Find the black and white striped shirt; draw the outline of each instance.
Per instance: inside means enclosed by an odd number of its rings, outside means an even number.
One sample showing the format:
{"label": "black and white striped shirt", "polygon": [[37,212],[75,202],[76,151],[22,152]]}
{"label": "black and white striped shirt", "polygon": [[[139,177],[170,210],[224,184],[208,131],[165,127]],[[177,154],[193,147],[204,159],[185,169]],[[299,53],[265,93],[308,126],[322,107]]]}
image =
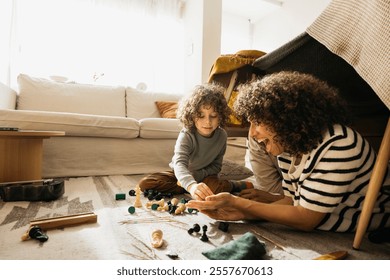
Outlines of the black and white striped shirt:
{"label": "black and white striped shirt", "polygon": [[[356,230],[357,222],[360,213],[372,170],[375,162],[376,155],[368,142],[355,131],[345,126],[336,125],[325,134],[322,143],[309,154],[304,155],[298,164],[294,164],[296,159],[284,153],[278,157],[278,162],[282,172],[283,180],[283,188],[285,195],[292,198],[295,206],[300,206],[317,212],[326,213],[325,219],[316,227],[321,230],[343,232]],[[370,222],[369,229],[385,226],[390,226],[390,199],[388,195],[380,193],[373,210],[374,214]]]}

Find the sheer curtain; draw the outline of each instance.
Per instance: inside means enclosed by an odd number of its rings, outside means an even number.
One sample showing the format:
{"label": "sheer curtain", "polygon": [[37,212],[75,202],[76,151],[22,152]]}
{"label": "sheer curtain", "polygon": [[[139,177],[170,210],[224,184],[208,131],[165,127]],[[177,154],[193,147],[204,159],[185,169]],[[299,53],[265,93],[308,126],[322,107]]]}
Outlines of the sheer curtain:
{"label": "sheer curtain", "polygon": [[180,92],[184,87],[184,25],[181,19],[181,13],[185,3],[184,0],[36,0],[14,0],[12,10],[10,45],[11,54],[9,73],[11,84],[16,81],[16,76],[20,73],[41,77],[60,76],[76,82],[88,83],[135,86],[142,81],[152,90],[171,91]]}

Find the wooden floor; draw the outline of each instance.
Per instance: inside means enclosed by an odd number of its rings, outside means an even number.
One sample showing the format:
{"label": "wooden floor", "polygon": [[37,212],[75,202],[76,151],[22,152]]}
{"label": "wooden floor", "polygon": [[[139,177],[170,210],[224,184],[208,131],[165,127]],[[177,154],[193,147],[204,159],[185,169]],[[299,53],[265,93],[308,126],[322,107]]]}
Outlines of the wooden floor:
{"label": "wooden floor", "polygon": [[259,223],[252,226],[253,231],[256,232],[260,240],[262,239],[266,242],[268,250],[268,257],[271,259],[301,259],[306,260],[313,259],[323,254],[339,251],[345,251],[348,253],[347,260],[390,260],[390,243],[386,243],[376,244],[369,241],[366,234],[359,250],[352,249],[354,233],[340,233],[316,231],[312,232],[302,232],[280,225],[269,223]]}

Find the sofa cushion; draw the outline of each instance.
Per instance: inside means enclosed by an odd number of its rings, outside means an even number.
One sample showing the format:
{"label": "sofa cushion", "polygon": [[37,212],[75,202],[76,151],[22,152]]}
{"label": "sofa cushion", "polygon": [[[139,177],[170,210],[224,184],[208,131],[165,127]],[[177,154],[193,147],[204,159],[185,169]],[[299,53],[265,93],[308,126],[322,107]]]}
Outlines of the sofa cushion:
{"label": "sofa cushion", "polygon": [[174,139],[178,137],[179,133],[182,128],[180,121],[177,119],[152,118],[151,118],[147,118],[139,120],[140,126],[140,138],[159,138]]}
{"label": "sofa cushion", "polygon": [[0,82],[0,109],[15,109],[16,105],[16,100],[17,92],[12,89],[4,84]]}
{"label": "sofa cushion", "polygon": [[155,103],[157,101],[178,101],[184,96],[179,94],[161,93],[145,91],[141,91],[127,86],[126,92],[127,116],[138,119],[149,118],[159,118],[160,114],[157,107]]}
{"label": "sofa cushion", "polygon": [[126,117],[125,91],[125,87],[121,86],[116,87],[71,83],[63,83],[41,78],[35,78],[24,74],[20,74],[17,79],[19,88],[19,94],[18,98],[17,109],[24,110],[65,112],[74,113]]}
{"label": "sofa cushion", "polygon": [[131,118],[80,114],[55,112],[20,110],[0,110],[0,126],[12,126],[27,130],[45,130],[64,131],[67,136],[107,137],[122,138],[135,138],[139,136],[139,121]]}

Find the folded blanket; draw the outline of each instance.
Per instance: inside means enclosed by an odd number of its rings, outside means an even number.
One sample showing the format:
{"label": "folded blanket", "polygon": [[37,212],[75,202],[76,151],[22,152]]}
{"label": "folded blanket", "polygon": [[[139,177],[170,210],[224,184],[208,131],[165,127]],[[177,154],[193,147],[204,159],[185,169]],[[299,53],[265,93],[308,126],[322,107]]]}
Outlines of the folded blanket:
{"label": "folded blanket", "polygon": [[201,253],[206,257],[211,260],[258,260],[262,259],[266,252],[265,248],[265,244],[259,241],[256,236],[249,232],[248,232],[236,240],[231,241],[215,249],[203,252]]}
{"label": "folded blanket", "polygon": [[258,58],[266,54],[262,51],[254,50],[242,50],[234,54],[221,55],[214,63],[210,71],[209,82],[213,80],[215,74],[229,73],[230,72],[238,69],[246,65],[250,65]]}

